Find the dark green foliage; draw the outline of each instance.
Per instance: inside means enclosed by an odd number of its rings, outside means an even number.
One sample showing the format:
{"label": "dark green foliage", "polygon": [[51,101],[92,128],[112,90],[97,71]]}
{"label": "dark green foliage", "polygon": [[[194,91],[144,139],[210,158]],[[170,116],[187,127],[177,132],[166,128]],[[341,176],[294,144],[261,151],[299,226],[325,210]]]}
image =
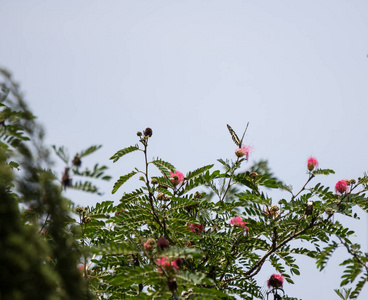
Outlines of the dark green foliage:
{"label": "dark green foliage", "polygon": [[[87,288],[87,284],[76,267],[80,255],[78,243],[69,231],[70,218],[68,214],[67,203],[61,194],[62,190],[60,185],[55,182],[55,177],[48,169],[50,162],[48,151],[43,144],[43,129],[35,122],[35,118],[31,113],[24,102],[18,87],[12,80],[9,74],[0,69],[9,92],[3,106],[4,125],[0,152],[1,162],[0,166],[1,180],[0,185],[1,201],[0,205],[1,239],[0,251],[1,255],[1,299],[91,299],[92,297]],[[18,172],[18,166],[22,171]]]}

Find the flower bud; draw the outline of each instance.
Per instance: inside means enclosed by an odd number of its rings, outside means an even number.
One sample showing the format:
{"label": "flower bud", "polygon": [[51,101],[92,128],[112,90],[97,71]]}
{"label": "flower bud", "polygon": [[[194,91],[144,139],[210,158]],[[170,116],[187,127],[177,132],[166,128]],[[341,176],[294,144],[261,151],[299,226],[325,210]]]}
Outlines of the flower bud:
{"label": "flower bud", "polygon": [[237,157],[241,158],[241,157],[245,156],[247,160],[248,160],[250,149],[250,147],[248,146],[244,146],[241,148],[236,149],[235,153]]}
{"label": "flower bud", "polygon": [[76,208],[76,212],[80,214],[83,213],[83,208],[79,206]]}
{"label": "flower bud", "polygon": [[258,173],[256,172],[251,172],[249,176],[250,178],[255,179],[258,177]]}
{"label": "flower bud", "polygon": [[146,251],[150,253],[151,252],[152,252],[154,245],[155,247],[156,241],[156,240],[152,238],[148,238],[146,242],[144,243],[144,247]]}
{"label": "flower bud", "polygon": [[157,241],[157,247],[159,251],[163,251],[164,249],[168,249],[170,247],[169,243],[164,237],[160,237]]}
{"label": "flower bud", "polygon": [[271,288],[279,288],[283,286],[283,282],[284,278],[281,274],[273,274],[269,279],[267,282],[268,287]]}
{"label": "flower bud", "polygon": [[142,136],[142,132],[138,131],[137,134],[138,137]]}
{"label": "flower bud", "polygon": [[279,207],[276,205],[272,205],[270,209],[272,211],[270,212],[277,213],[275,212],[279,211]]}
{"label": "flower bud", "polygon": [[325,211],[328,215],[330,215],[334,214],[334,210],[331,208],[326,208]]}
{"label": "flower bud", "polygon": [[156,178],[152,178],[151,180],[151,184],[154,185],[158,184],[158,180]]}
{"label": "flower bud", "polygon": [[156,197],[158,200],[164,200],[165,195],[162,193],[158,193]]}
{"label": "flower bud", "polygon": [[80,167],[82,162],[80,157],[78,155],[74,155],[76,156],[73,158],[72,164],[77,167]]}
{"label": "flower bud", "polygon": [[202,194],[197,191],[194,195],[194,198],[199,199],[203,198],[202,197]]}
{"label": "flower bud", "polygon": [[82,223],[87,223],[91,222],[91,218],[87,216],[85,217],[84,217],[82,221],[84,222]]}
{"label": "flower bud", "polygon": [[144,131],[144,136],[146,137],[147,136],[151,137],[153,133],[152,129],[150,128],[146,128]]}

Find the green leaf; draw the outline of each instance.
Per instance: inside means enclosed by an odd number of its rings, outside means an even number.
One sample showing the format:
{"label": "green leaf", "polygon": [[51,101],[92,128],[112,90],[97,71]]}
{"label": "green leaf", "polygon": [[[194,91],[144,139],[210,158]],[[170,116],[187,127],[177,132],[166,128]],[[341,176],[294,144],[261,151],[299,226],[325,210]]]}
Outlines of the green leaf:
{"label": "green leaf", "polygon": [[116,243],[112,242],[107,245],[92,249],[92,251],[96,254],[115,255],[119,255],[134,254],[139,253],[139,249],[138,249],[130,244],[126,243]]}
{"label": "green leaf", "polygon": [[334,241],[332,241],[332,243],[326,246],[323,251],[319,252],[319,253],[317,256],[317,262],[316,260],[317,267],[320,271],[324,269],[328,261],[332,255],[334,251],[338,248],[338,244]]}
{"label": "green leaf", "polygon": [[323,175],[327,176],[331,174],[335,174],[335,172],[333,170],[329,169],[317,169],[311,172],[313,173],[311,174],[316,175]]}
{"label": "green leaf", "polygon": [[189,248],[187,247],[183,248],[179,248],[174,246],[164,251],[161,255],[162,257],[166,257],[174,259],[179,257],[181,258],[188,259],[199,258],[203,257],[203,254],[198,249],[194,248]]}
{"label": "green leaf", "polygon": [[187,181],[188,180],[192,179],[202,174],[212,168],[215,165],[211,164],[213,165],[208,165],[197,169],[193,171],[188,173],[186,177]]}
{"label": "green leaf", "polygon": [[133,171],[125,175],[120,177],[116,182],[114,185],[112,192],[113,195],[123,184],[137,173],[136,171]]}
{"label": "green leaf", "polygon": [[206,279],[206,275],[202,273],[196,272],[196,274],[191,273],[188,271],[182,271],[181,273],[177,274],[177,276],[176,277],[182,281],[194,284],[195,285],[199,284],[203,284],[214,285],[214,283],[211,279],[207,278]]}
{"label": "green leaf", "polygon": [[9,161],[9,166],[13,168],[18,169],[19,165],[17,162],[11,161],[10,163]]}
{"label": "green leaf", "polygon": [[98,195],[102,195],[102,193],[98,192],[98,188],[90,182],[88,181],[82,182],[84,181],[78,181],[74,183],[68,188],[79,190],[91,193],[97,193]]}
{"label": "green leaf", "polygon": [[96,151],[102,147],[102,145],[95,145],[91,146],[85,150],[82,150],[79,156],[82,157],[84,157]]}
{"label": "green leaf", "polygon": [[111,178],[111,176],[103,176],[106,169],[109,169],[105,166],[99,166],[97,163],[92,171],[86,168],[84,171],[80,172],[78,168],[73,169],[74,176],[75,175],[82,176],[84,177],[99,178],[103,180],[110,180]]}
{"label": "green leaf", "polygon": [[100,203],[97,203],[95,207],[90,209],[89,211],[89,215],[92,216],[100,214],[104,214],[113,212],[114,210],[113,201],[104,201]]}
{"label": "green leaf", "polygon": [[156,267],[154,270],[152,266],[146,265],[147,266],[131,268],[122,274],[112,278],[113,279],[109,282],[113,285],[121,285],[125,287],[129,287],[133,284],[144,282],[143,281],[147,283],[159,277]]}
{"label": "green leaf", "polygon": [[121,203],[128,204],[133,201],[134,201],[138,200],[140,196],[144,195],[146,193],[141,189],[136,189],[136,190],[130,193],[125,193],[120,200]]}
{"label": "green leaf", "polygon": [[169,177],[171,176],[170,171],[173,172],[177,171],[173,165],[158,158],[157,159],[152,161],[152,162],[160,171],[164,176]]}
{"label": "green leaf", "polygon": [[55,145],[52,145],[52,147],[54,150],[57,156],[61,159],[67,164],[68,164],[69,160],[69,155],[64,147],[62,146],[58,148],[57,149]]}
{"label": "green leaf", "polygon": [[111,155],[110,160],[113,160],[114,163],[120,159],[123,156],[129,153],[133,152],[140,149],[139,148],[138,146],[129,146],[129,147],[122,149],[118,151],[112,156]]}

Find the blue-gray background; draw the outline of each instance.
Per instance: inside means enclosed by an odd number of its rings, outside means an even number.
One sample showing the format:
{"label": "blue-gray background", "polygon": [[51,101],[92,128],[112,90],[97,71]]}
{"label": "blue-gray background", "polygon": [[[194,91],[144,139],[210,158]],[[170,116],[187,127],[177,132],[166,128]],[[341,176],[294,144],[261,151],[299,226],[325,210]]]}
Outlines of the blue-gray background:
{"label": "blue-gray background", "polygon": [[[226,129],[227,122],[240,134],[250,121],[245,143],[254,147],[249,162],[267,159],[277,176],[297,189],[306,181],[306,160],[311,154],[318,159],[322,168],[333,168],[337,173],[321,181],[332,188],[337,180],[356,178],[368,170],[366,120],[368,105],[368,1],[327,0],[323,1],[263,1],[173,0],[89,1],[0,0],[0,64],[12,72],[24,91],[32,109],[47,129],[48,144],[65,145],[74,153],[92,144],[104,144],[103,149],[83,163],[88,164],[97,160],[111,167],[110,173],[115,179],[143,162],[138,152],[114,165],[107,159],[116,151],[137,142],[135,133],[149,126],[155,131],[150,143],[150,155],[169,161],[184,173],[206,164],[214,163],[218,158],[233,158],[235,148]],[[336,265],[346,252],[342,247],[325,271],[319,273],[310,259],[300,258],[302,276],[294,277],[295,285],[284,284],[289,295],[304,299],[338,299],[332,289],[338,287],[341,270]],[[341,217],[360,233],[358,240],[367,252],[367,216],[358,222]],[[99,199],[81,194],[67,192],[80,205],[92,205]],[[256,277],[262,286],[273,270],[269,267]],[[106,192],[103,198],[117,201],[121,195],[110,195],[111,184],[102,186]],[[361,299],[366,299],[368,292],[366,287]]]}

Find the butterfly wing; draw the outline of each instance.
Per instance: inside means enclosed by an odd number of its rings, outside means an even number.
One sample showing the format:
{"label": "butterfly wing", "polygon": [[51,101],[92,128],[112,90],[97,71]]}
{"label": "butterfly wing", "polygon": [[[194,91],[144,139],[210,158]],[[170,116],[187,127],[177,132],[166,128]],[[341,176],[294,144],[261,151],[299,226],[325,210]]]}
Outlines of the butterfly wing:
{"label": "butterfly wing", "polygon": [[240,145],[239,148],[241,148],[245,134],[247,130],[249,123],[250,122],[248,122],[246,127],[243,133],[242,137],[240,141]]}
{"label": "butterfly wing", "polygon": [[240,148],[242,147],[242,143],[246,132],[249,124],[249,122],[248,122],[241,139],[241,141],[235,132],[231,127],[231,126],[227,124],[228,129],[235,144]]}
{"label": "butterfly wing", "polygon": [[240,140],[235,132],[231,127],[231,126],[227,124],[228,129],[235,144],[240,148],[241,148],[241,140]]}

